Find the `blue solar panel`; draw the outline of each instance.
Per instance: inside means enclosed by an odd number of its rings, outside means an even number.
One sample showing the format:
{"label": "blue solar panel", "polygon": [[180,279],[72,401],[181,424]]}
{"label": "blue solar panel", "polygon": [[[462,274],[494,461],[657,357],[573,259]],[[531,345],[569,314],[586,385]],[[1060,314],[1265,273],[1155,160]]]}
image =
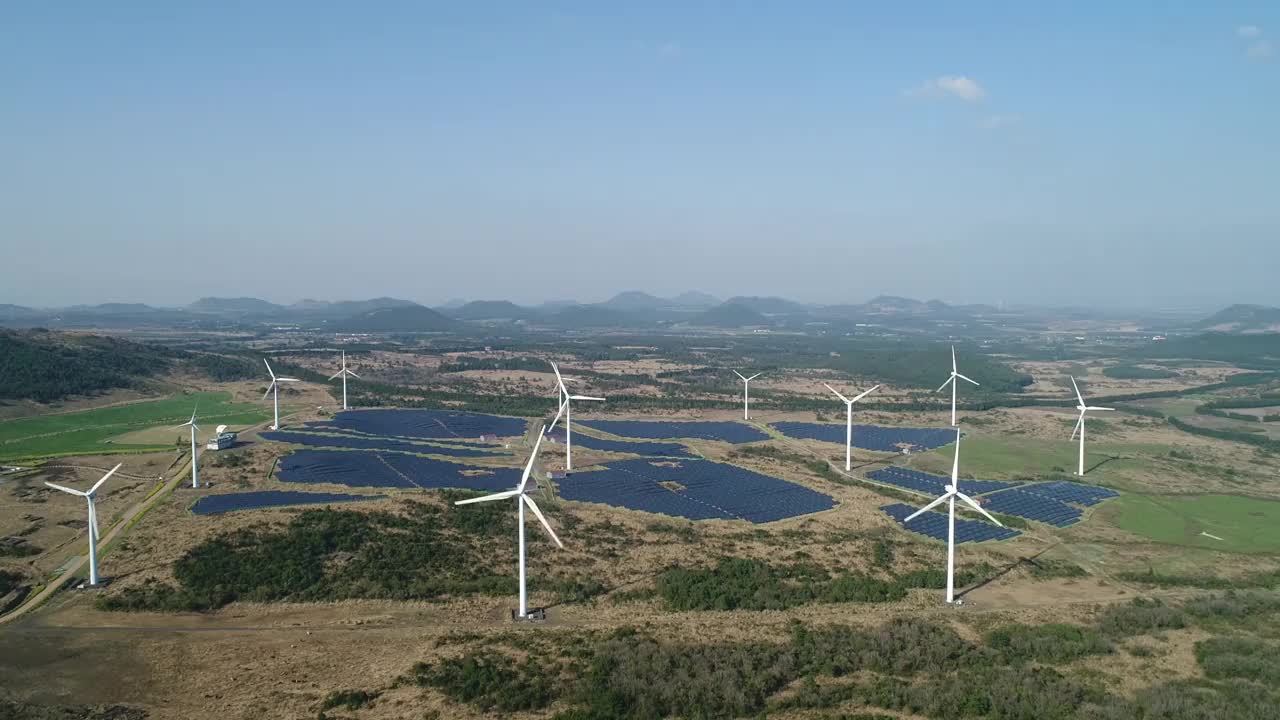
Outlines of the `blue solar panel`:
{"label": "blue solar panel", "polygon": [[[670,461],[635,459],[610,463],[601,470],[575,473],[559,482],[559,494],[564,499],[608,504],[614,506],[693,519],[739,519],[760,523],[826,510],[836,506],[833,498],[796,484],[727,464],[693,459]],[[675,482],[684,489],[667,488],[662,482]]]}
{"label": "blue solar panel", "polygon": [[[574,432],[573,439],[573,446],[604,451],[648,456],[685,457],[694,457],[686,447],[677,443],[620,441],[600,438]],[[558,442],[564,443],[564,434],[560,433],[556,436]]]}
{"label": "blue solar panel", "polygon": [[[915,450],[931,450],[953,442],[956,436],[954,429],[885,427],[869,425],[853,425],[853,446],[864,449],[885,452],[900,452],[903,444]],[[797,422],[778,422],[770,425],[786,436],[799,439],[811,439],[844,445],[846,441],[846,425]]]}
{"label": "blue solar panel", "polygon": [[510,489],[518,483],[521,471],[514,468],[494,468],[464,465],[425,457],[395,453],[380,454],[366,451],[342,450],[301,450],[281,458],[277,477],[284,482],[342,484],[350,487],[433,488],[445,487],[492,491]]}
{"label": "blue solar panel", "polygon": [[323,434],[305,431],[271,431],[259,433],[259,437],[266,440],[313,447],[380,450],[465,457],[496,457],[503,456],[500,452],[471,447],[465,447],[414,442],[402,439],[343,433]]}
{"label": "blue solar panel", "polygon": [[1082,515],[1080,510],[1064,503],[1032,492],[1025,488],[1015,488],[986,496],[983,500],[983,505],[988,510],[1016,516],[1060,527],[1064,527],[1079,521]]}
{"label": "blue solar panel", "polygon": [[1118,497],[1119,493],[1113,490],[1100,487],[1064,481],[1051,482],[1030,484],[1022,488],[1028,492],[1052,499],[1087,506],[1092,506],[1114,497]]}
{"label": "blue solar panel", "polygon": [[[944,492],[946,486],[950,481],[948,477],[935,475],[907,468],[891,466],[868,473],[870,479],[936,496]],[[979,495],[1017,486],[1021,483],[965,479],[959,481],[960,490],[969,495]]]}
{"label": "blue solar panel", "polygon": [[199,499],[191,507],[192,512],[199,515],[209,515],[242,510],[314,504],[326,504],[383,499],[385,495],[359,495],[334,493],[287,491],[256,491],[206,496]]}
{"label": "blue solar panel", "polygon": [[[946,514],[934,512],[927,512],[907,523],[903,522],[905,518],[916,512],[919,508],[899,503],[893,503],[880,508],[907,530],[946,542],[948,531],[948,518]],[[1000,527],[984,521],[964,519],[957,516],[955,522],[955,540],[957,544],[969,542],[979,542],[1010,539],[1022,534],[1016,530]]]}
{"label": "blue solar panel", "polygon": [[593,420],[581,422],[584,426],[621,437],[652,439],[664,439],[687,438],[713,440],[718,440],[736,444],[767,440],[769,436],[757,429],[748,425],[736,422],[690,421],[637,421],[615,420]]}
{"label": "blue solar panel", "polygon": [[432,439],[477,440],[483,435],[495,435],[499,437],[521,436],[526,432],[527,422],[522,419],[456,411],[424,410],[373,409],[339,412],[325,422],[325,426],[343,430],[362,432],[378,436],[417,439]]}

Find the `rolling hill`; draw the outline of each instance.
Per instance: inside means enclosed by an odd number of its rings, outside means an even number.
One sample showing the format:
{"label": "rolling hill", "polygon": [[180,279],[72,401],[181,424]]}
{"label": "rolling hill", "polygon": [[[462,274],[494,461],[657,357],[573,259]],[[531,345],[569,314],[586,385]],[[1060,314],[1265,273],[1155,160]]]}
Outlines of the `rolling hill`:
{"label": "rolling hill", "polygon": [[429,308],[417,305],[399,307],[381,308],[361,313],[335,323],[332,329],[347,332],[367,332],[371,333],[388,332],[440,332],[460,329],[463,325],[459,322]]}
{"label": "rolling hill", "polygon": [[1260,305],[1237,304],[1232,305],[1197,323],[1195,328],[1223,332],[1238,333],[1255,332],[1280,332],[1280,308]]}
{"label": "rolling hill", "polygon": [[461,320],[478,321],[507,320],[512,321],[526,319],[537,315],[536,311],[520,306],[508,301],[473,301],[454,308],[441,308],[442,313],[450,317]]}
{"label": "rolling hill", "polygon": [[732,328],[762,326],[771,325],[770,320],[763,314],[743,305],[730,301],[705,311],[695,316],[688,321],[690,325],[711,327]]}

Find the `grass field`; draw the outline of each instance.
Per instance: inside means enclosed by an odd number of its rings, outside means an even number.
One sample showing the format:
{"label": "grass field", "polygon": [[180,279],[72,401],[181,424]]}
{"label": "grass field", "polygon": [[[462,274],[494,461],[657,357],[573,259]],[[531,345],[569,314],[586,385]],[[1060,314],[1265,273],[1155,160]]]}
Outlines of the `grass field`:
{"label": "grass field", "polygon": [[[1016,436],[967,434],[961,442],[960,476],[993,479],[1041,478],[1050,475],[1075,474],[1078,458],[1078,442],[1066,440],[1055,441]],[[1086,446],[1085,466],[1087,471],[1096,466],[1095,477],[1101,479],[1114,462],[1109,458],[1167,454],[1168,448],[1162,446],[1124,443],[1088,442]],[[954,444],[931,452],[914,457],[909,465],[923,471],[950,475]]]}
{"label": "grass field", "polygon": [[1161,543],[1243,553],[1265,553],[1280,552],[1280,502],[1228,495],[1174,496],[1149,496],[1127,495],[1108,503],[1099,510],[1100,518],[1120,528]]}
{"label": "grass field", "polygon": [[[116,442],[113,438],[159,426],[172,426],[189,420],[194,405],[199,404],[198,422],[207,430],[219,424],[241,427],[261,422],[269,417],[269,407],[230,402],[230,393],[198,393],[86,411],[0,421],[0,460],[94,453],[149,451],[173,447],[171,443]],[[155,437],[176,437],[182,432],[174,430]]]}

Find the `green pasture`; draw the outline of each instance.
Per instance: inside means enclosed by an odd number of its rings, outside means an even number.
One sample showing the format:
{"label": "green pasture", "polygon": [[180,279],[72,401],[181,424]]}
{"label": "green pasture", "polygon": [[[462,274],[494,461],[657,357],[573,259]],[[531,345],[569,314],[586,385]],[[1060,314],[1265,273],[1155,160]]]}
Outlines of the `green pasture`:
{"label": "green pasture", "polygon": [[[1063,440],[1048,440],[1011,435],[966,434],[961,443],[960,476],[997,480],[1027,478],[1035,479],[1053,475],[1074,474],[1077,468],[1078,442],[1069,440],[1070,430],[1068,425]],[[1086,469],[1085,481],[1098,481],[1109,472],[1131,464],[1127,459],[1137,456],[1166,456],[1169,448],[1157,445],[1090,441],[1086,443],[1085,465]],[[909,465],[922,471],[945,475],[950,475],[955,445],[950,445],[913,457]]]}
{"label": "green pasture", "polygon": [[0,421],[0,460],[83,454],[151,451],[172,448],[171,444],[153,445],[109,442],[110,438],[129,432],[153,427],[179,424],[189,419],[194,406],[199,405],[198,423],[205,428],[223,424],[241,428],[270,418],[270,407],[244,403],[231,403],[229,393],[213,392],[174,396],[162,399],[70,413],[48,415]]}
{"label": "green pasture", "polygon": [[1170,496],[1125,495],[1102,505],[1096,514],[1099,519],[1129,532],[1166,544],[1243,553],[1280,553],[1280,502],[1232,495]]}

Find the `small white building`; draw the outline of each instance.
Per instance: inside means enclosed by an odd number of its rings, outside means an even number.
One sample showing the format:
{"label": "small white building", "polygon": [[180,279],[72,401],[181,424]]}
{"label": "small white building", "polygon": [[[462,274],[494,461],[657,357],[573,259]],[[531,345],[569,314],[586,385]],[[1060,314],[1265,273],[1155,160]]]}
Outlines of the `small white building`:
{"label": "small white building", "polygon": [[229,431],[226,425],[219,425],[216,429],[216,433],[214,437],[209,440],[206,446],[207,449],[216,451],[231,448],[237,443],[237,433]]}

